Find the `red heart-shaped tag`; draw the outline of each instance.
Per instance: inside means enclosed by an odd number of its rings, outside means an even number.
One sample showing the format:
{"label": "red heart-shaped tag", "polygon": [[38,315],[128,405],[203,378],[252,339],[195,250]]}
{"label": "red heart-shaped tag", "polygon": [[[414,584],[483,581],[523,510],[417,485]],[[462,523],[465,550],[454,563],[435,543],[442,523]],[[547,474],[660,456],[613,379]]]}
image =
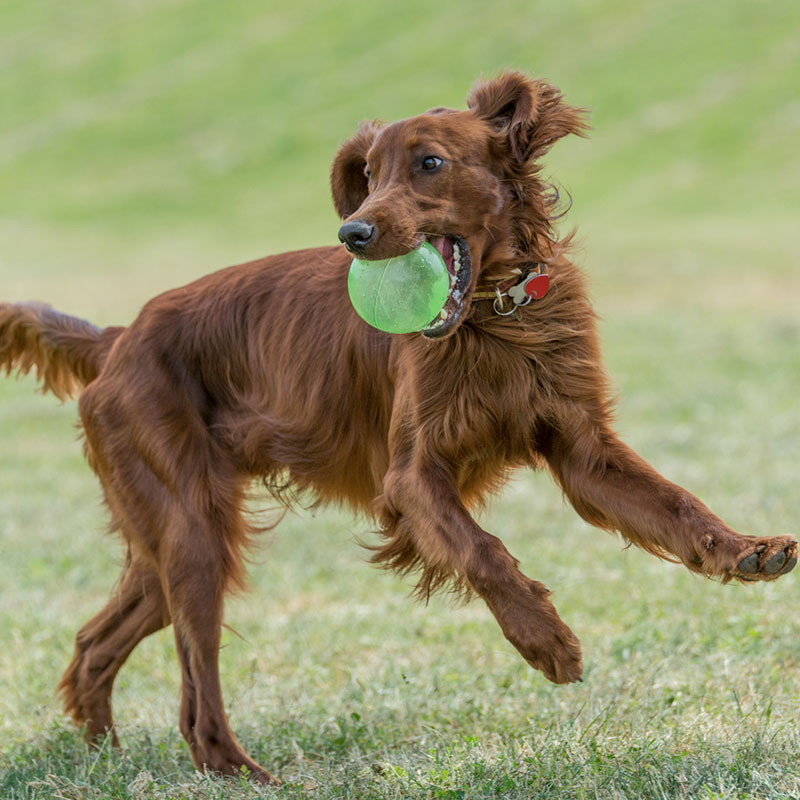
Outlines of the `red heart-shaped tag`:
{"label": "red heart-shaped tag", "polygon": [[533,299],[540,299],[545,296],[549,288],[550,280],[548,274],[539,274],[528,279],[525,284],[525,293]]}

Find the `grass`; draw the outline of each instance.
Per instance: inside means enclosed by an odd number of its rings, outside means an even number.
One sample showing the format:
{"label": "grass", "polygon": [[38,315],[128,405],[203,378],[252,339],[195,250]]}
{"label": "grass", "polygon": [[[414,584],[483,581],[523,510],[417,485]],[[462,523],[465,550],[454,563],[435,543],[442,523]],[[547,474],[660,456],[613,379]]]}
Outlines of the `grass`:
{"label": "grass", "polygon": [[[800,6],[790,1],[638,4],[627,0],[437,4],[278,3],[91,0],[63,7],[44,0],[0,0],[0,296],[8,300],[39,298],[104,324],[129,320],[146,298],[224,264],[283,249],[331,242],[337,226],[325,185],[331,155],[361,117],[398,118],[440,103],[460,106],[473,77],[510,65],[548,76],[577,104],[593,107],[593,138],[560,143],[547,164],[576,200],[568,221],[580,225],[578,258],[590,274],[609,368],[620,396],[618,426],[624,438],[666,475],[696,493],[738,530],[757,533],[797,531],[800,427],[800,304],[798,100]],[[487,798],[800,798],[797,725],[800,603],[793,576],[763,587],[719,586],[631,549],[580,522],[546,476],[521,473],[481,520],[520,558],[524,570],[553,588],[558,609],[583,641],[587,669],[583,685],[556,688],[522,663],[479,601],[453,610],[444,596],[421,608],[407,598],[409,583],[368,567],[354,537],[370,535],[366,524],[334,511],[289,515],[256,554],[250,594],[229,602],[221,665],[231,720],[246,748],[288,782],[278,793],[194,772],[177,729],[178,668],[169,630],[152,636],[137,649],[117,680],[115,710],[125,748],[89,750],[62,714],[52,690],[70,657],[75,630],[105,602],[123,558],[117,541],[107,535],[98,489],[76,442],[74,406],[37,395],[31,379],[0,381],[0,798]]]}

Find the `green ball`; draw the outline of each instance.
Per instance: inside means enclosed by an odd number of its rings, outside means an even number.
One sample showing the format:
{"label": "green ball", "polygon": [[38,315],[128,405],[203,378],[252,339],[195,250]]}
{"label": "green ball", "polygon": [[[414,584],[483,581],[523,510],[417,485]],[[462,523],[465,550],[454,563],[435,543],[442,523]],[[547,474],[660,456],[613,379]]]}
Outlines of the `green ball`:
{"label": "green ball", "polygon": [[348,292],[355,311],[371,326],[389,333],[406,333],[420,330],[435,319],[445,304],[450,287],[449,272],[441,255],[431,243],[426,242],[406,255],[375,261],[354,259],[351,265],[348,278]]}

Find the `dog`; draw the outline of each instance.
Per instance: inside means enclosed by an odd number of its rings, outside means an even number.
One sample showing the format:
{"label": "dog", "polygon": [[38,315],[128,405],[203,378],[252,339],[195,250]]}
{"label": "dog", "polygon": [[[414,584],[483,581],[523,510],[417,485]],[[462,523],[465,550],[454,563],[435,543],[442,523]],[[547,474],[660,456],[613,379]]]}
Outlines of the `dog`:
{"label": "dog", "polygon": [[[444,586],[482,598],[521,657],[556,684],[582,679],[580,642],[558,615],[543,584],[525,576],[500,539],[479,527],[470,514],[519,467],[547,468],[581,517],[660,557],[680,562],[693,572],[727,581],[771,581],[790,571],[797,562],[797,541],[789,536],[755,538],[734,532],[693,495],[662,477],[614,434],[608,385],[583,276],[554,232],[558,198],[540,176],[539,158],[560,138],[587,131],[585,114],[547,82],[511,71],[472,87],[465,110],[440,108],[391,124],[365,121],[336,154],[331,171],[332,197],[342,223],[339,245],[282,254],[222,270],[150,300],[130,326],[102,329],[38,303],[0,304],[0,365],[6,372],[35,370],[44,387],[63,399],[77,395],[88,461],[100,480],[113,525],[128,546],[124,570],[109,604],[79,631],[73,658],[59,685],[67,709],[91,739],[114,733],[110,698],[116,674],[139,640],[172,623],[182,674],[179,725],[197,767],[230,774],[245,768],[260,782],[279,782],[246,754],[230,729],[223,703],[217,663],[225,593],[244,584],[243,558],[257,531],[243,511],[249,484],[258,478],[284,503],[292,492],[314,502],[343,504],[374,519],[380,536],[371,560],[401,573],[418,572],[417,594],[424,598]],[[450,290],[440,315],[419,332],[393,336],[370,327],[355,314],[347,297],[350,259],[379,260],[408,253],[426,240],[436,247],[449,270]]]}

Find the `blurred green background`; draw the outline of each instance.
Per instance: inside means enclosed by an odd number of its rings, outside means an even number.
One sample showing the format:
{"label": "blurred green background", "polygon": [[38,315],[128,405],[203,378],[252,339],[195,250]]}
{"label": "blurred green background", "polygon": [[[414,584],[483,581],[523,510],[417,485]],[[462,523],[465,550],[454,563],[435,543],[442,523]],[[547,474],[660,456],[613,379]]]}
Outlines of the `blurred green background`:
{"label": "blurred green background", "polygon": [[[648,258],[636,287],[646,293],[649,273],[669,271],[703,284],[720,247],[736,283],[752,281],[759,300],[791,277],[800,180],[799,7],[795,0],[640,3],[632,0],[579,0],[564,3],[482,2],[445,3],[277,2],[82,1],[78,4],[4,0],[0,8],[0,254],[4,297],[26,297],[57,274],[59,294],[77,311],[105,318],[129,315],[151,294],[219,266],[289,248],[335,242],[336,223],[327,188],[328,167],[337,147],[363,118],[397,119],[441,103],[461,108],[472,81],[510,66],[547,78],[561,87],[571,102],[592,109],[593,138],[561,143],[548,163],[576,201],[569,222],[581,224],[597,291],[619,293],[620,270]],[[681,248],[677,259],[662,260],[666,247]]]}
{"label": "blurred green background", "polygon": [[[189,0],[0,0],[0,300],[40,299],[101,324],[126,323],[149,297],[219,267],[287,249],[335,243],[338,224],[329,199],[328,168],[338,146],[363,118],[397,119],[442,104],[461,108],[472,81],[510,66],[548,79],[592,113],[592,137],[559,142],[545,166],[575,201],[562,229],[579,228],[575,257],[590,276],[609,368],[619,393],[619,431],[649,460],[745,533],[798,532],[800,504],[800,3],[790,0],[493,2],[270,2]],[[257,555],[251,595],[230,604],[229,621],[246,641],[226,633],[221,666],[234,726],[256,757],[291,780],[284,796],[377,797],[798,797],[796,708],[800,699],[800,604],[794,575],[768,587],[719,586],[631,550],[580,522],[545,476],[522,474],[481,521],[518,555],[526,572],[554,589],[557,607],[585,644],[588,681],[578,687],[554,688],[520,662],[480,603],[455,611],[440,597],[423,609],[404,598],[411,584],[367,567],[352,534],[369,535],[366,525],[334,512],[289,516]],[[251,788],[195,777],[175,729],[178,672],[169,631],[145,641],[119,678],[117,709],[126,751],[94,757],[64,721],[52,693],[80,623],[103,605],[122,558],[116,541],[105,535],[98,490],[75,441],[75,406],[36,395],[33,379],[0,382],[0,794],[4,797],[250,797]]]}

